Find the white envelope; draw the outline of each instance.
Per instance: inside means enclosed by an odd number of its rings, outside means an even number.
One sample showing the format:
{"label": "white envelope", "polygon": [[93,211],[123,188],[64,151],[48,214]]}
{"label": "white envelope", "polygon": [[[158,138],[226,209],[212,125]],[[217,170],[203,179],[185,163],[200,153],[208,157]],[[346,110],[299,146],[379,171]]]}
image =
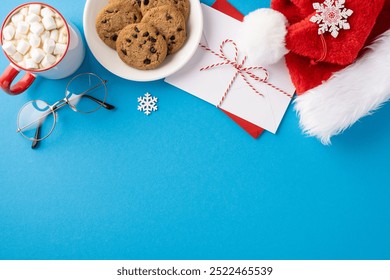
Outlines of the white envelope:
{"label": "white envelope", "polygon": [[[246,75],[247,81],[257,89],[263,96],[256,94],[239,74],[221,106],[221,108],[275,134],[291,101],[291,97],[287,96],[268,85],[258,81]],[[227,65],[219,66],[209,70],[200,71],[201,68],[209,66],[216,63],[224,62],[223,59],[200,47],[191,60],[181,71],[165,79],[166,82],[175,86],[216,106],[220,103],[233,77],[237,71],[232,65]],[[228,39],[232,40],[237,44],[239,52],[239,56],[238,60],[240,64],[245,55],[240,50],[240,46],[239,42],[242,23],[206,5],[202,4],[204,19],[204,26],[203,37],[201,43],[207,46],[216,53],[220,53],[220,46],[222,42]],[[292,96],[296,92],[292,83],[284,60],[282,60],[279,64],[266,67],[269,74],[268,82]],[[226,44],[224,50],[225,56],[234,61],[234,47],[230,44]],[[252,70],[251,72],[261,78],[265,77],[264,71]],[[249,56],[244,67],[259,66],[254,64]]]}

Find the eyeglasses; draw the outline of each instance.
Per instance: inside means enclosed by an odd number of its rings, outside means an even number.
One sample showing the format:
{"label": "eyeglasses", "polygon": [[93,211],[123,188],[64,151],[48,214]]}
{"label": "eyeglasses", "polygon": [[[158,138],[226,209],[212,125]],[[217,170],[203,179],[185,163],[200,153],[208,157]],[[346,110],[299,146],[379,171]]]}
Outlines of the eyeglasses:
{"label": "eyeglasses", "polygon": [[85,74],[80,74],[71,79],[67,85],[65,93],[65,98],[58,101],[51,105],[41,100],[30,101],[23,106],[19,112],[17,120],[17,132],[27,139],[33,142],[31,147],[34,149],[38,147],[38,143],[50,136],[54,129],[57,121],[57,115],[56,111],[68,104],[73,111],[86,114],[95,112],[102,107],[108,110],[116,108],[112,105],[106,103],[107,91],[107,81],[92,73],[83,73]]}

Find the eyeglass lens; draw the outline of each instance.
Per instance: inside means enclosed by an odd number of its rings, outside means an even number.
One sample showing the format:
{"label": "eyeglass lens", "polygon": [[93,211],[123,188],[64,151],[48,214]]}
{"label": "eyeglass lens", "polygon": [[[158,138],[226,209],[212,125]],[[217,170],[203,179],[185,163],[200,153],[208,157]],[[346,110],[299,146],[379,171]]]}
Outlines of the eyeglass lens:
{"label": "eyeglass lens", "polygon": [[55,114],[52,110],[50,106],[45,102],[40,100],[37,100],[26,103],[19,113],[18,122],[18,131],[25,137],[30,140],[42,140],[48,137],[53,130],[55,125]]}
{"label": "eyeglass lens", "polygon": [[73,110],[84,113],[89,113],[93,112],[97,110],[102,106],[102,102],[105,102],[107,94],[106,84],[104,80],[94,74],[90,73],[91,74],[85,74],[79,75],[73,78],[69,83],[66,89],[66,98],[68,103]]}

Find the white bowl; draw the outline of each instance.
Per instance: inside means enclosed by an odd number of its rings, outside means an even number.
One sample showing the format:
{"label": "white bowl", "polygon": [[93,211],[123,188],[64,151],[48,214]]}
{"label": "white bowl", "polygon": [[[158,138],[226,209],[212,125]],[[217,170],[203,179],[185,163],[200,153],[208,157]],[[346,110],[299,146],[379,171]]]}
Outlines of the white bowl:
{"label": "white bowl", "polygon": [[202,35],[203,29],[203,16],[201,6],[199,0],[190,0],[191,8],[190,16],[187,25],[188,37],[185,44],[179,52],[168,56],[166,60],[156,69],[150,70],[139,70],[131,67],[124,63],[119,57],[116,51],[110,48],[102,42],[97,33],[95,26],[96,17],[102,8],[107,5],[108,0],[87,0],[84,10],[83,22],[85,35],[87,43],[92,53],[102,66],[112,73],[127,80],[147,82],[162,79],[171,75],[179,70],[189,61],[196,51]]}

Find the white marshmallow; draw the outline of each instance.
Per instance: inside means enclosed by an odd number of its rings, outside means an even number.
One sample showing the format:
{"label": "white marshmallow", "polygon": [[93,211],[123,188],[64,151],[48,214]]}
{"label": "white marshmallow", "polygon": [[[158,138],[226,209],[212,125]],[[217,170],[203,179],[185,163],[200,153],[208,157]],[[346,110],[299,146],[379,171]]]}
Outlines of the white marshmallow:
{"label": "white marshmallow", "polygon": [[68,33],[68,29],[64,26],[61,28],[59,28],[59,32],[64,34],[67,35]]}
{"label": "white marshmallow", "polygon": [[33,59],[29,58],[31,59],[26,59],[25,62],[25,68],[28,69],[37,69],[38,67],[38,65]]}
{"label": "white marshmallow", "polygon": [[58,28],[60,28],[64,26],[64,22],[61,17],[57,16],[55,19],[57,27]]}
{"label": "white marshmallow", "polygon": [[49,38],[44,40],[43,49],[46,53],[51,54],[52,54],[55,49],[56,45],[55,41],[52,39]]}
{"label": "white marshmallow", "polygon": [[30,28],[31,32],[38,36],[41,35],[44,30],[44,28],[41,23],[37,22],[35,22],[31,24]]}
{"label": "white marshmallow", "polygon": [[16,33],[17,34],[21,34],[26,35],[28,33],[30,26],[27,22],[22,21],[17,24]]}
{"label": "white marshmallow", "polygon": [[13,16],[11,18],[12,23],[14,23],[14,25],[17,25],[18,23],[23,21],[24,19],[24,18],[23,14],[19,13],[18,13]]}
{"label": "white marshmallow", "polygon": [[53,17],[43,17],[42,20],[42,22],[46,30],[50,30],[49,31],[57,28],[57,26],[55,20],[54,21]]}
{"label": "white marshmallow", "polygon": [[15,53],[15,54],[10,57],[17,63],[21,63],[19,62],[23,61],[23,56],[18,52]]}
{"label": "white marshmallow", "polygon": [[56,57],[50,54],[46,54],[46,55],[43,59],[41,63],[41,64],[44,68],[48,68],[53,65],[56,61]]}
{"label": "white marshmallow", "polygon": [[62,56],[65,52],[67,48],[67,45],[65,44],[57,43],[56,45],[55,43],[54,55],[57,55]]}
{"label": "white marshmallow", "polygon": [[3,30],[3,36],[5,40],[12,40],[15,34],[15,28],[13,26],[10,25],[6,26]]}
{"label": "white marshmallow", "polygon": [[25,7],[21,9],[20,12],[22,15],[27,16],[28,14],[28,9],[29,8]]}
{"label": "white marshmallow", "polygon": [[53,11],[50,8],[46,7],[42,9],[41,12],[41,16],[44,17],[53,17],[55,15]]}
{"label": "white marshmallow", "polygon": [[23,59],[21,62],[17,63],[19,67],[25,68],[25,62]]}
{"label": "white marshmallow", "polygon": [[21,34],[17,34],[16,32],[14,39],[16,40],[27,39],[27,35]]}
{"label": "white marshmallow", "polygon": [[50,38],[57,42],[59,38],[59,32],[56,28],[55,30],[52,30],[50,34]]}
{"label": "white marshmallow", "polygon": [[39,63],[42,61],[46,54],[45,53],[42,49],[37,48],[33,48],[30,52],[30,54],[31,58],[34,62]]}
{"label": "white marshmallow", "polygon": [[37,15],[35,14],[31,14],[27,16],[26,15],[25,21],[29,23],[30,24],[34,23],[35,22],[40,22],[41,18]]}
{"label": "white marshmallow", "polygon": [[50,37],[50,31],[44,31],[41,36],[42,41],[44,41]]}
{"label": "white marshmallow", "polygon": [[30,48],[30,44],[26,41],[23,39],[19,41],[17,45],[16,50],[20,53],[24,55],[27,53]]}
{"label": "white marshmallow", "polygon": [[41,9],[41,5],[39,4],[31,4],[30,6],[29,4],[28,14],[33,14],[40,15]]}
{"label": "white marshmallow", "polygon": [[12,21],[8,21],[7,26],[11,26],[15,28],[16,30],[16,26]]}
{"label": "white marshmallow", "polygon": [[68,42],[68,35],[66,29],[64,32],[60,32],[59,38],[58,39],[58,43],[67,44]]}
{"label": "white marshmallow", "polygon": [[34,48],[38,48],[40,46],[41,42],[41,38],[39,36],[32,34],[31,34],[28,36],[30,45]]}
{"label": "white marshmallow", "polygon": [[3,50],[9,55],[11,56],[15,54],[16,53],[16,49],[14,44],[13,43],[9,41],[5,41],[2,46]]}

